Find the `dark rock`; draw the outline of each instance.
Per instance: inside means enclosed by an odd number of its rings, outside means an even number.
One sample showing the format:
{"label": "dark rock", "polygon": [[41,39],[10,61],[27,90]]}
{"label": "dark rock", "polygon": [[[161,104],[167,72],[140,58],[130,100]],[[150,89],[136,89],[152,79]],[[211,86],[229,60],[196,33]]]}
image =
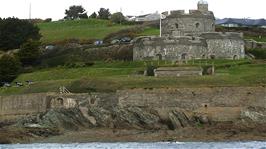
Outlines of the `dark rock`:
{"label": "dark rock", "polygon": [[134,114],[122,108],[116,107],[118,108],[114,108],[113,111],[114,124],[116,128],[133,128],[140,129],[139,122],[139,121]]}
{"label": "dark rock", "polygon": [[112,128],[113,124],[112,116],[111,112],[102,108],[96,107],[89,107],[88,110],[88,114],[93,117],[95,118],[96,122],[96,126],[105,127],[109,127],[111,126]]}
{"label": "dark rock", "polygon": [[159,120],[160,120],[158,116],[155,115],[145,111],[137,107],[130,107],[127,109],[130,113],[131,111],[136,117],[140,124],[141,125],[145,128],[148,129],[155,129],[159,127],[158,124]]}
{"label": "dark rock", "polygon": [[186,116],[184,112],[178,111],[173,111],[169,113],[169,119],[171,123],[171,127],[172,125],[171,129],[176,129],[185,127],[189,126],[189,120],[187,116]]}
{"label": "dark rock", "polygon": [[52,109],[43,115],[38,123],[39,124],[46,127],[51,128],[57,128],[71,130],[78,130],[80,126],[81,127],[88,126],[89,124],[87,120],[82,114],[79,109],[75,108],[71,109]]}

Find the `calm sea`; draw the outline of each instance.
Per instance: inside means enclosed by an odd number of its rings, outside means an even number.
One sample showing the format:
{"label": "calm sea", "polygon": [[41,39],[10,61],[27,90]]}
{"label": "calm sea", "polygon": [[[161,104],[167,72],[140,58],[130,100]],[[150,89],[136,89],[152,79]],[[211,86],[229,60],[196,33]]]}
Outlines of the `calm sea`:
{"label": "calm sea", "polygon": [[4,145],[0,145],[0,149],[160,149],[164,148],[173,149],[223,149],[266,149],[266,142],[260,142],[254,141],[256,142],[168,142],[146,143],[94,143],[82,143],[60,144],[22,144]]}

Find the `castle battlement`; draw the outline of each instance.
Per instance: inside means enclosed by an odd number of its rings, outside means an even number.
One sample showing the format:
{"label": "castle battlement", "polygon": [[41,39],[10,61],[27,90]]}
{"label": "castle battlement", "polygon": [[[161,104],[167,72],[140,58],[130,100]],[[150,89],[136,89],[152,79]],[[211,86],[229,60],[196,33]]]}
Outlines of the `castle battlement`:
{"label": "castle battlement", "polygon": [[208,10],[208,4],[205,0],[201,0],[198,4],[198,9],[194,10],[194,9],[189,10],[189,13],[186,13],[185,10],[175,10],[170,12],[166,12],[162,13],[167,17],[161,21],[161,32],[162,37],[147,37],[139,38],[134,42],[133,55],[133,59],[136,60],[154,59],[155,60],[176,60],[199,59],[214,59],[218,58],[229,59],[240,59],[245,57],[243,35],[242,33],[228,32],[215,32],[215,18],[213,12]]}
{"label": "castle battlement", "polygon": [[198,14],[196,15],[213,15],[213,12],[209,11],[204,12],[197,10],[192,9],[187,13],[186,14],[185,10],[173,10],[169,12],[171,13],[166,12],[168,11],[161,13],[167,16],[168,16],[175,15],[173,16],[179,15],[183,15],[185,16]]}

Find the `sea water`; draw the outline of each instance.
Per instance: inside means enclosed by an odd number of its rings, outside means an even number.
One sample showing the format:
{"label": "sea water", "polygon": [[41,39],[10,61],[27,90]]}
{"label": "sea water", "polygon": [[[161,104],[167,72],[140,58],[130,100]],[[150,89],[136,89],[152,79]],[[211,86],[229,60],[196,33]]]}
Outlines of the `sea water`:
{"label": "sea water", "polygon": [[124,143],[101,143],[97,142],[93,143],[79,143],[59,144],[55,144],[57,143],[51,144],[16,144],[4,145],[0,145],[0,149],[165,149],[163,148],[172,149],[266,149],[266,142],[261,142],[255,141],[253,142],[164,142],[136,143],[132,142]]}

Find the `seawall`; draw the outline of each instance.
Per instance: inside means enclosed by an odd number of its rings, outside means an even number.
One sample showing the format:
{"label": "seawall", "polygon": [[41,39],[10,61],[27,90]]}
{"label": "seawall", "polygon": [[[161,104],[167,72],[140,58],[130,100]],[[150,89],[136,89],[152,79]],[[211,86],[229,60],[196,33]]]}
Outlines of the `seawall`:
{"label": "seawall", "polygon": [[0,96],[0,118],[7,118],[11,116],[20,116],[41,113],[53,108],[72,108],[83,104],[87,104],[91,107],[100,107],[106,109],[118,106],[123,108],[132,107],[136,107],[146,109],[160,109],[157,111],[162,111],[170,109],[181,109],[192,112],[204,113],[214,120],[219,121],[225,121],[237,119],[240,115],[242,110],[248,107],[259,107],[266,108],[266,91],[265,87],[204,87],[200,88],[185,88],[163,89],[144,89],[122,90],[118,91],[115,93],[102,93],[80,94],[70,94],[66,95],[56,94],[32,94],[24,95]]}

